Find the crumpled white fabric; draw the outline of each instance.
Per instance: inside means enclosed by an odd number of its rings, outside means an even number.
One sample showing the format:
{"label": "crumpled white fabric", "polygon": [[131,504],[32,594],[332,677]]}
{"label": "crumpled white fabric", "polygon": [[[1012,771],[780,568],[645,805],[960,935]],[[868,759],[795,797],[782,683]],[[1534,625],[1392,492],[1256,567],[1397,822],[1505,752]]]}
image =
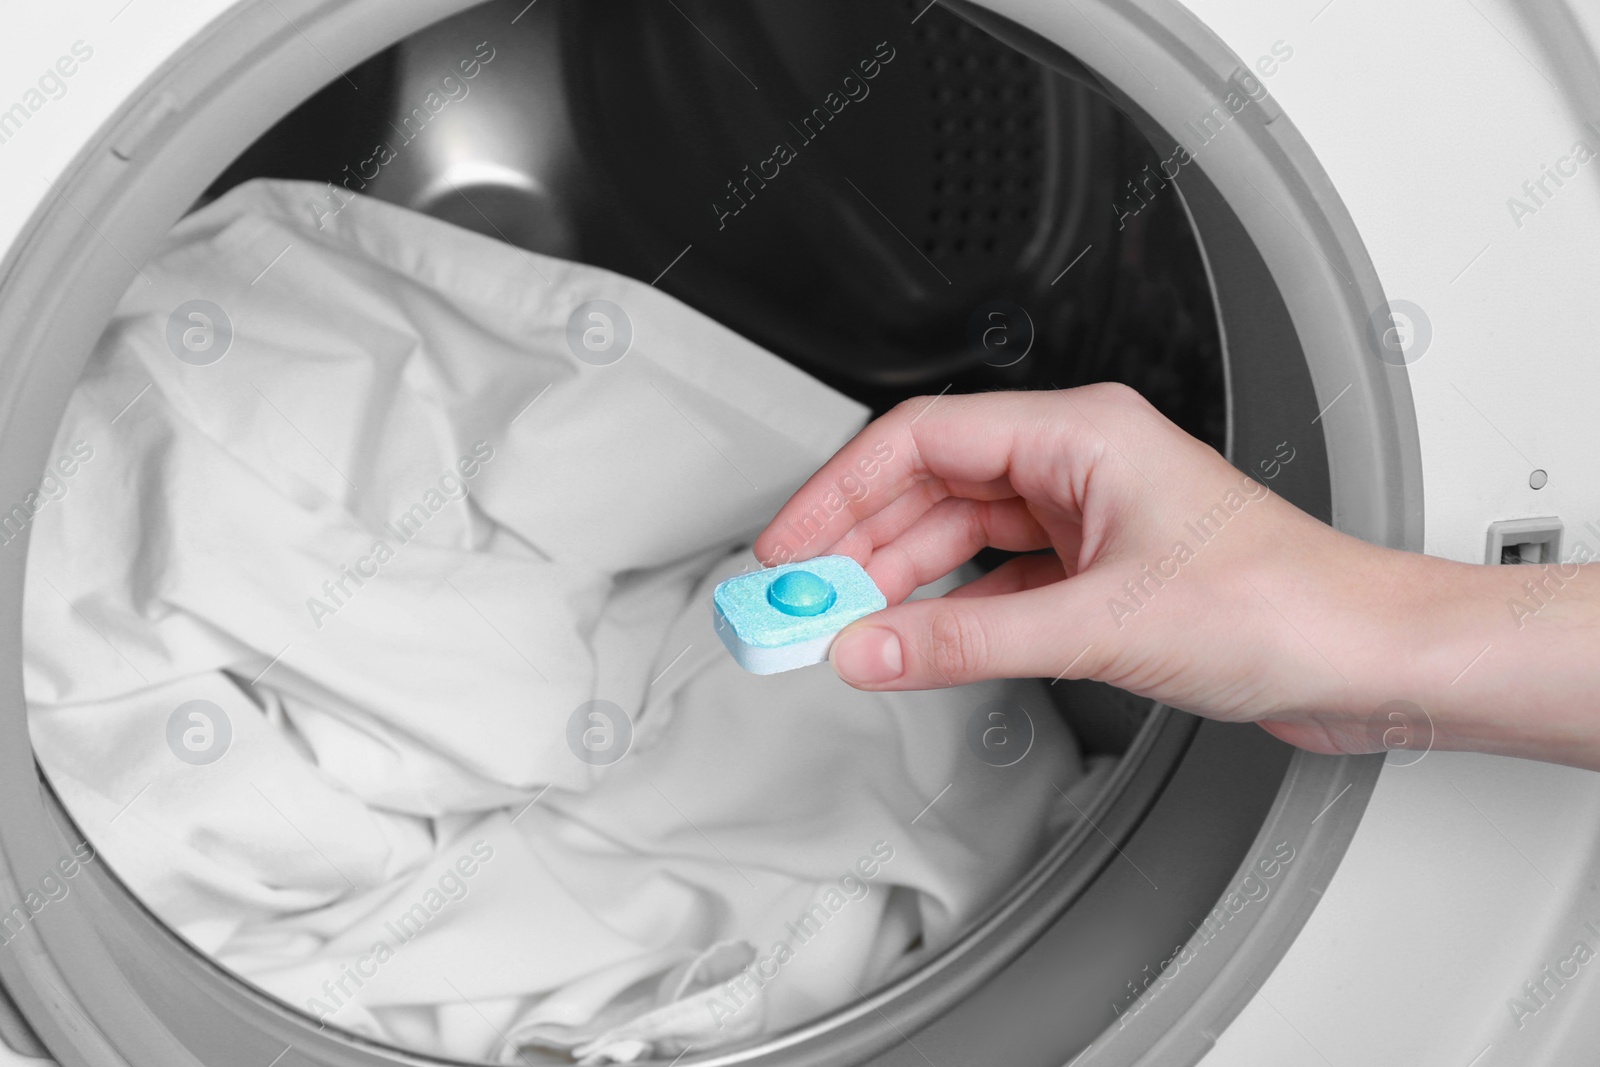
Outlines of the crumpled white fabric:
{"label": "crumpled white fabric", "polygon": [[[187,217],[128,292],[69,405],[55,451],[64,457],[32,522],[25,609],[27,691],[37,756],[73,814],[128,885],[185,938],[270,993],[332,1025],[419,1050],[466,1058],[608,1062],[750,1040],[839,1006],[939,950],[1025,871],[1066,819],[1056,800],[1084,775],[1076,747],[1033,682],[904,695],[858,694],[821,667],[764,678],[740,672],[716,641],[707,605],[714,582],[753,564],[741,547],[789,493],[863,423],[861,407],[646,284],[534,254],[359,196],[318,229],[312,185],[258,180]],[[993,768],[966,747],[974,709],[1000,697],[1029,708],[1039,736],[1020,764]],[[604,368],[577,361],[565,341],[568,314],[594,298],[624,307],[635,332],[627,357]],[[207,367],[180,361],[167,341],[169,315],[196,298],[221,306],[235,333],[226,356]],[[612,701],[632,719],[631,748],[607,767],[577,757],[568,721],[589,700]],[[220,760],[199,766],[178,758],[168,721],[194,699],[221,707],[229,738]]]}

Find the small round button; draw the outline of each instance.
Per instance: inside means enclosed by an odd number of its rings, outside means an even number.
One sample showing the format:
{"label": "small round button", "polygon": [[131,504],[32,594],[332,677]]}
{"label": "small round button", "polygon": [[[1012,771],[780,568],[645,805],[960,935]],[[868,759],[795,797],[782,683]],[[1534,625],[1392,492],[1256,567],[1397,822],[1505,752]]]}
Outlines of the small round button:
{"label": "small round button", "polygon": [[813,573],[801,570],[787,572],[777,578],[769,585],[767,597],[770,604],[779,611],[787,615],[803,617],[819,615],[827,611],[837,600],[837,592],[828,581]]}

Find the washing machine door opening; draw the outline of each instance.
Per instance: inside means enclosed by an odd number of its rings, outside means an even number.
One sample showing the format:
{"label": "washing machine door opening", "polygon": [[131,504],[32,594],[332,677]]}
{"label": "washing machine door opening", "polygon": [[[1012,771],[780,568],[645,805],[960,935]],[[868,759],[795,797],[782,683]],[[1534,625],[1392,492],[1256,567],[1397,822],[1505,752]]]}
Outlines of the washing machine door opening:
{"label": "washing machine door opening", "polygon": [[[1162,186],[1146,181],[1170,151],[1174,126],[1089,33],[1019,4],[951,11],[914,4],[806,6],[621,5],[484,5],[438,24],[439,5],[390,6],[381,32],[361,3],[308,4],[288,34],[261,5],[242,7],[128,104],[128,121],[165,109],[131,150],[122,125],[82,156],[63,188],[135,263],[182,213],[256,177],[316,181],[398,203],[529,250],[594,264],[660,287],[877,411],[907,396],[1123,379],[1256,477],[1305,509],[1370,537],[1409,547],[1421,533],[1404,488],[1414,476],[1401,379],[1362,363],[1360,297],[1337,294],[1339,284],[1376,289],[1369,262],[1322,191],[1314,161],[1266,96],[1239,114],[1237,151],[1217,151]],[[1092,684],[1059,682],[1049,693],[1086,752],[1119,760],[1092,803],[1018,883],[932,961],[832,1013],[772,1038],[685,1059],[787,1063],[912,1062],[924,1041],[972,1057],[1003,1048],[1018,1062],[1133,1062],[1156,1054],[1194,1059],[1274,961],[1336,865],[1377,769],[1370,761],[1298,757],[1253,728],[1207,725]],[[0,961],[0,976],[30,1027],[64,1063],[234,1062],[259,1052],[317,1063],[392,1063],[395,1053],[241,985],[162,926],[103,863],[88,863],[66,903],[28,924],[45,952]],[[76,354],[49,372],[9,383],[35,414],[7,419],[5,440],[41,462],[78,371],[132,274],[118,253],[96,246],[57,206],[45,209],[8,267],[0,314],[15,323],[25,301],[54,328],[19,330],[21,359],[49,344]],[[1194,104],[1221,99],[1238,72],[1175,7],[1095,6],[1120,43]],[[404,124],[440,61],[489,36],[504,41],[474,99],[380,164],[371,148],[374,123]],[[17,803],[0,836],[18,883],[57,862],[81,835],[50,790],[15,790]],[[296,52],[302,31],[369,91],[356,102]],[[746,135],[787,114],[800,117],[789,161]],[[73,263],[86,283],[78,293],[29,294],[51,262]],[[728,88],[757,74],[705,45],[704,32],[763,71],[747,97]],[[1333,426],[1318,419],[1338,379],[1354,414]],[[6,669],[21,709],[20,634]],[[1218,902],[1272,883],[1237,912]],[[21,566],[13,561],[3,593],[20,598]],[[1198,942],[1190,963],[1171,969],[1178,947]],[[1153,24],[1191,31],[1156,39]],[[1122,186],[1146,180],[1135,203]]]}

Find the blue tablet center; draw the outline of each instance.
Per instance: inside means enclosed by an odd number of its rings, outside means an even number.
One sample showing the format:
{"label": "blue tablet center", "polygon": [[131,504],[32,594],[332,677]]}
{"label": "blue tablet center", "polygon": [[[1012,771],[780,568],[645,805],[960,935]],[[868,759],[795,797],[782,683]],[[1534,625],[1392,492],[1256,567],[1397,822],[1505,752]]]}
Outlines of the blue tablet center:
{"label": "blue tablet center", "polygon": [[825,579],[813,573],[802,570],[793,570],[782,574],[771,583],[767,592],[768,602],[779,611],[789,616],[804,617],[819,615],[827,611],[836,601],[837,593],[833,585]]}

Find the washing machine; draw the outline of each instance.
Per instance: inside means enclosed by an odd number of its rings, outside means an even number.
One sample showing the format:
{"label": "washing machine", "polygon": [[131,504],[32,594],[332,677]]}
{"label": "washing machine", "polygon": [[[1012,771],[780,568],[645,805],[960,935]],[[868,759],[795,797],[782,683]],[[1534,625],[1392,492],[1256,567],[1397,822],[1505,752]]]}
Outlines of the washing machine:
{"label": "washing machine", "polygon": [[[526,248],[583,260],[650,282],[877,408],[907,395],[1125,380],[1275,491],[1355,537],[1481,565],[1559,564],[1600,543],[1600,475],[1591,432],[1600,383],[1591,295],[1600,283],[1600,13],[1560,0],[1294,0],[887,0],[881,3],[574,0],[69,0],[8,11],[0,86],[0,502],[22,501],[37,483],[70,390],[139,264],[180,216],[252,176],[299,178],[405,205]],[[932,1065],[1568,1064],[1599,1055],[1600,777],[1581,770],[1433,750],[1426,708],[1373,708],[1374,755],[1318,756],[1288,749],[1254,726],[1212,724],[1093,685],[1061,682],[1058,702],[1087,750],[1116,757],[1115,770],[1079,822],[960,940],[921,969],[799,1028],[745,1047],[684,1056],[683,1063]],[[0,1031],[8,1062],[93,1067],[293,1067],[438,1062],[324,1026],[232,977],[167,930],[102,862],[86,861],[80,834],[31,755],[21,677],[23,552],[0,551],[1,904]],[[473,107],[421,117],[440,126],[392,162],[354,151],[385,123],[400,137],[439,64],[482,46],[494,54]],[[1508,608],[1505,629],[1456,675],[1505,669],[1527,639]],[[33,908],[39,886],[71,866],[69,891]],[[779,121],[797,158],[776,160],[768,130]]]}

